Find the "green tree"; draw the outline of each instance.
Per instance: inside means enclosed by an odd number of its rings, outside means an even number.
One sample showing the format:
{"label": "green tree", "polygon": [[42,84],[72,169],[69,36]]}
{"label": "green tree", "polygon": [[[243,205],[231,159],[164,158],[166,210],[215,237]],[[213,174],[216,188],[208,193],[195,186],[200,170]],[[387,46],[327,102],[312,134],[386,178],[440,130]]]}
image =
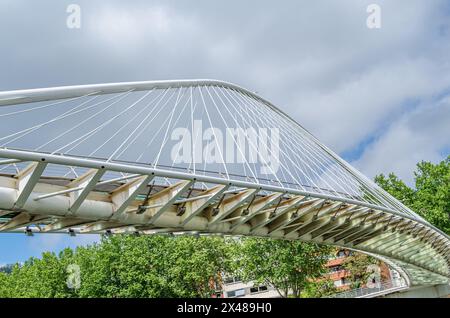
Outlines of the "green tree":
{"label": "green tree", "polygon": [[65,283],[65,278],[66,276],[64,268],[57,257],[54,253],[46,252],[42,254],[42,259],[32,257],[22,265],[15,265],[12,271],[8,276],[9,284],[8,283],[9,288],[6,293],[11,297],[30,298],[50,298],[67,297],[69,293],[68,289]]}
{"label": "green tree", "polygon": [[75,263],[81,267],[81,287],[77,294],[81,297],[209,297],[214,291],[213,281],[217,280],[221,272],[226,270],[224,239],[186,236],[180,237],[156,236],[114,236],[103,238],[100,244],[85,248],[78,248],[75,257]]}
{"label": "green tree", "polygon": [[331,295],[337,293],[338,291],[334,283],[331,279],[320,279],[312,281],[306,283],[305,287],[301,293],[301,297],[308,298],[319,298]]}
{"label": "green tree", "polygon": [[0,272],[7,273],[11,273],[14,266],[13,264],[8,264],[0,267]]}
{"label": "green tree", "polygon": [[[43,253],[41,258],[31,258],[22,265],[15,265],[10,274],[0,272],[0,297],[31,297],[35,298],[50,297],[107,297],[112,298],[125,297],[210,297],[215,291],[214,282],[219,280],[221,273],[227,271],[228,257],[224,242],[222,238],[186,236],[182,237],[155,236],[119,236],[103,237],[100,243],[85,247],[80,247],[75,250],[65,249],[58,256],[53,253]],[[67,270],[70,264],[79,266],[81,283],[78,289],[69,288],[67,282],[69,274]]]}
{"label": "green tree", "polygon": [[11,275],[7,273],[1,272],[0,273],[0,298],[9,298],[13,296],[11,292],[12,288],[11,283]]}
{"label": "green tree", "polygon": [[375,182],[386,191],[399,200],[404,204],[409,207],[413,207],[415,193],[413,189],[410,188],[401,180],[393,173],[390,173],[387,177],[382,174],[375,176]]}
{"label": "green tree", "polygon": [[241,241],[236,243],[234,253],[237,266],[235,274],[239,276],[245,281],[253,281],[257,284],[270,284],[277,290],[281,297],[287,297],[290,295],[294,297],[300,297],[303,290],[308,283],[320,277],[326,270],[324,265],[327,261],[331,248],[314,244],[297,241],[282,240],[255,238],[246,238]]}
{"label": "green tree", "polygon": [[368,280],[372,272],[368,269],[370,265],[379,265],[379,261],[372,257],[361,253],[353,253],[346,258],[342,265],[349,274],[348,278],[350,281],[351,287],[352,289],[357,288],[363,287],[363,286]]}
{"label": "green tree", "polygon": [[389,174],[387,178],[383,173],[375,177],[375,182],[407,206],[445,233],[450,234],[450,155],[446,159],[437,164],[423,161],[417,164],[416,171],[414,172],[415,180],[415,188],[409,187],[393,173]]}

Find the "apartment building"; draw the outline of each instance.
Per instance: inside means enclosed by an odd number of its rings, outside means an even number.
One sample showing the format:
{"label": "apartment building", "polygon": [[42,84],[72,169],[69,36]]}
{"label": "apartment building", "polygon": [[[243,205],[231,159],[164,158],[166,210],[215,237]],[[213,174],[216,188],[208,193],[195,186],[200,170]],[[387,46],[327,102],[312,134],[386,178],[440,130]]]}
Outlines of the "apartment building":
{"label": "apartment building", "polygon": [[[259,285],[252,282],[245,283],[238,277],[224,277],[222,283],[217,285],[218,288],[215,297],[230,298],[276,298],[280,296],[274,287],[267,285]],[[345,260],[354,253],[350,250],[340,249],[333,254],[325,265],[329,271],[323,276],[330,279],[331,279],[339,291],[344,291],[351,288],[350,279],[350,273],[343,267]],[[397,281],[401,279],[400,274],[382,262],[380,265],[380,282],[393,281]]]}
{"label": "apartment building", "polygon": [[[326,265],[328,272],[325,276],[333,281],[338,290],[343,291],[348,290],[351,286],[349,276],[350,278],[350,274],[343,266],[347,258],[355,252],[349,251],[351,250],[340,249],[330,258]],[[379,265],[380,271],[380,278],[378,282],[374,281],[373,283],[378,283],[390,281],[397,281],[401,279],[399,273],[394,270],[382,261]]]}
{"label": "apartment building", "polygon": [[272,286],[268,285],[259,285],[252,282],[245,283],[241,281],[240,277],[229,277],[224,278],[222,286],[222,294],[218,297],[229,298],[276,298],[280,297],[279,293]]}
{"label": "apartment building", "polygon": [[347,257],[351,255],[352,252],[347,250],[339,250],[330,258],[325,266],[327,267],[328,271],[324,276],[332,280],[335,286],[340,290],[346,290],[350,288],[350,283],[349,279],[350,273],[344,269],[343,265]]}

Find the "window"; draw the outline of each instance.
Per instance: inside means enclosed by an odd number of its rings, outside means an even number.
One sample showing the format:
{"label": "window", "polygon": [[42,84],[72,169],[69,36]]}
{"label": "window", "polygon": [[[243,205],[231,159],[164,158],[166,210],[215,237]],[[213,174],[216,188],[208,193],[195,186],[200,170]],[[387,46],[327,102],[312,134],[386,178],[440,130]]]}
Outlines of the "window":
{"label": "window", "polygon": [[341,278],[341,285],[345,285],[349,284],[349,280],[346,278]]}
{"label": "window", "polygon": [[231,284],[241,282],[241,278],[239,277],[225,277],[224,279],[224,283],[227,284]]}
{"label": "window", "polygon": [[237,289],[239,290],[235,290],[227,292],[227,297],[231,298],[236,297],[240,297],[245,295],[245,289]]}
{"label": "window", "polygon": [[251,294],[267,291],[268,289],[268,287],[266,286],[255,286],[250,288],[250,292]]}
{"label": "window", "polygon": [[335,266],[330,267],[330,272],[338,272],[344,269],[343,268],[343,267],[339,265]]}

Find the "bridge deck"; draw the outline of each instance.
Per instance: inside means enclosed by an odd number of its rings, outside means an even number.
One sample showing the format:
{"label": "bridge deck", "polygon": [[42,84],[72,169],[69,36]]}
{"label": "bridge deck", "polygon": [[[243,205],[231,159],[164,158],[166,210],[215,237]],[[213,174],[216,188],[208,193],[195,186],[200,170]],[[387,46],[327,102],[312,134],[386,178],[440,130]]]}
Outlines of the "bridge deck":
{"label": "bridge deck", "polygon": [[[178,80],[89,85],[0,92],[0,232],[81,233],[136,233],[145,234],[190,232],[206,234],[257,236],[306,241],[339,246],[368,253],[381,258],[398,268],[410,285],[438,284],[448,282],[450,275],[450,238],[437,229],[352,167],[286,114],[262,97],[236,85],[214,80]],[[181,138],[178,145],[170,141],[170,132]],[[219,132],[228,137],[231,127],[233,138],[225,140],[218,138]],[[195,135],[197,123],[201,128],[203,123],[208,129]],[[220,145],[227,144],[233,150],[224,154]],[[187,144],[186,153],[179,154],[182,144]],[[208,140],[205,154],[199,145]],[[197,151],[204,161],[197,161]],[[203,135],[196,144],[196,135]]]}
{"label": "bridge deck", "polygon": [[[31,231],[45,233],[109,233],[113,234],[128,233],[152,234],[182,232],[211,233],[230,235],[245,235],[309,241],[340,246],[384,256],[414,272],[414,282],[444,282],[448,274],[448,242],[445,236],[417,220],[367,206],[362,203],[349,203],[340,198],[322,198],[312,194],[301,194],[296,191],[236,182],[212,179],[207,177],[174,173],[158,169],[131,167],[121,172],[120,167],[108,162],[86,160],[70,162],[65,166],[60,163],[61,156],[27,152],[0,150],[0,155],[25,160],[33,158],[37,161],[23,161],[24,168],[16,174],[4,174],[0,176],[0,232],[18,232]],[[83,167],[85,172],[76,178],[45,176],[48,165],[63,167],[67,170]]]}

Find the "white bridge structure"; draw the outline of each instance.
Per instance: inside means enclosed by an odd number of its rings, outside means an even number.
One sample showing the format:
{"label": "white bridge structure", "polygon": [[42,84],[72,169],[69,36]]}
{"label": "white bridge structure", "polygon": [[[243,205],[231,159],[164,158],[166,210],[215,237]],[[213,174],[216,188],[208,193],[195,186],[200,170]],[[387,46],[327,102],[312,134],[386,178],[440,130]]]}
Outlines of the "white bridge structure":
{"label": "white bridge structure", "polygon": [[[377,256],[390,264],[402,275],[410,286],[448,284],[450,275],[450,240],[448,236],[406,207],[351,166],[273,104],[254,93],[236,85],[216,80],[177,80],[72,86],[0,92],[0,232],[50,233],[145,234],[188,232],[211,235],[241,235],[305,241],[338,246]],[[342,121],[329,125],[346,125]]]}

